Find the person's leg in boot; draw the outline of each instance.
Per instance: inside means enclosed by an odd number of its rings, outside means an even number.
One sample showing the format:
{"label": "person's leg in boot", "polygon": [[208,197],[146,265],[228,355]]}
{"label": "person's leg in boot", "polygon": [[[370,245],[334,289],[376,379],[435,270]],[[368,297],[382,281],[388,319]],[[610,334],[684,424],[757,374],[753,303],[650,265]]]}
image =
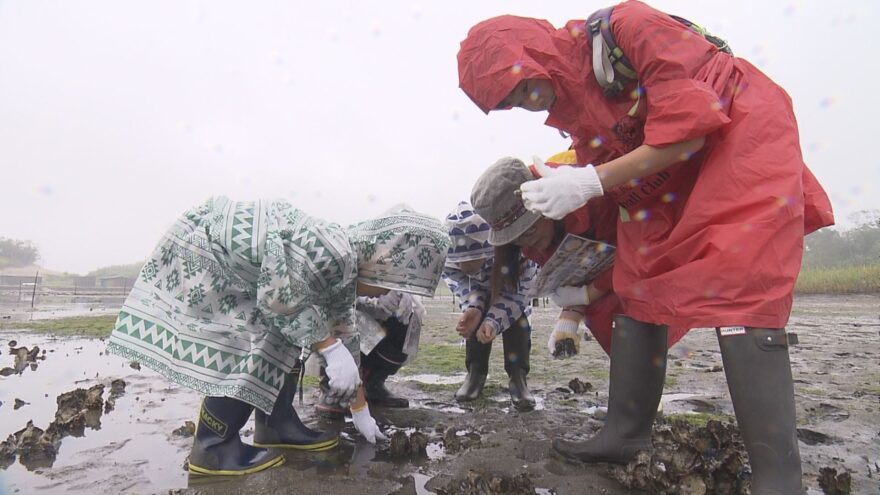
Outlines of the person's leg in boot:
{"label": "person's leg in boot", "polygon": [[300,376],[302,363],[299,363],[291,372],[287,374],[270,415],[258,409],[255,412],[255,422],[254,445],[260,447],[287,448],[312,451],[320,451],[332,449],[338,444],[338,435],[334,432],[322,432],[313,430],[305,426],[300,419],[293,405],[297,389],[297,380]]}
{"label": "person's leg in boot", "polygon": [[665,378],[667,345],[667,326],[639,322],[623,315],[617,315],[614,320],[609,385],[609,394],[607,418],[603,427],[594,437],[586,441],[578,442],[555,439],[552,448],[562,456],[584,462],[606,462],[625,463],[632,459],[637,452],[652,449],[651,436],[653,423],[661,397]]}
{"label": "person's leg in boot", "polygon": [[254,407],[237,399],[222,397],[206,397],[201,405],[198,422],[194,436],[193,446],[188,461],[189,473],[201,475],[245,475],[283,464],[284,456],[242,443],[239,432],[246,423]]}
{"label": "person's leg in boot", "polygon": [[491,343],[487,344],[482,344],[477,339],[475,334],[466,340],[466,363],[467,374],[463,383],[455,394],[455,400],[462,402],[472,401],[479,398],[485,385],[488,374],[489,359],[491,351]]}
{"label": "person's leg in boot", "polygon": [[528,388],[527,378],[530,368],[531,329],[527,317],[522,317],[509,328],[502,333],[504,353],[504,366],[509,378],[509,391],[514,408],[519,411],[532,411],[535,406],[535,400]]}
{"label": "person's leg in boot", "polygon": [[385,383],[388,377],[397,373],[407,356],[402,352],[408,327],[397,318],[392,316],[384,321],[382,325],[388,333],[368,355],[361,354],[361,371],[366,399],[371,406],[376,406],[394,408],[405,408],[409,407],[408,399],[396,395],[386,387]]}
{"label": "person's leg in boot", "polygon": [[329,378],[326,373],[325,369],[322,365],[320,368],[320,383],[319,381],[320,395],[319,399],[315,407],[316,413],[323,418],[334,420],[343,419],[348,412],[348,408],[346,404],[341,404],[337,398],[330,394]]}
{"label": "person's leg in boot", "polygon": [[747,451],[752,472],[751,493],[758,495],[803,493],[802,470],[796,430],[796,415],[792,376],[788,350],[787,336],[784,330],[734,327],[717,330],[725,373],[738,425]]}

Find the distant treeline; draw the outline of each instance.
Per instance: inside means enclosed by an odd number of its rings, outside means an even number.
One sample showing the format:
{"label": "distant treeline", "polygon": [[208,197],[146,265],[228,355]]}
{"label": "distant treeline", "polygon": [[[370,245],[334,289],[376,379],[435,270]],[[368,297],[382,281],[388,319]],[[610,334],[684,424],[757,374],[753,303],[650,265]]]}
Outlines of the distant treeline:
{"label": "distant treeline", "polygon": [[802,271],[795,289],[800,293],[873,293],[880,292],[880,210],[866,210],[857,213],[851,219],[856,226],[847,230],[828,228],[818,231],[806,237]]}
{"label": "distant treeline", "polygon": [[0,237],[0,269],[5,268],[12,268],[26,266],[34,264],[40,258],[38,248],[30,241],[24,241]]}

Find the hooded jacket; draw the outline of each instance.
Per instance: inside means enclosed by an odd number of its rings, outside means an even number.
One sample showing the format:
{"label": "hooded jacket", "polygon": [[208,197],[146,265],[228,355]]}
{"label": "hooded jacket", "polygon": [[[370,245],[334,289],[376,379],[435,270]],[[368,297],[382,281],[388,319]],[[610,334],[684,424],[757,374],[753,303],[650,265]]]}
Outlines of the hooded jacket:
{"label": "hooded jacket", "polygon": [[550,79],[557,96],[545,123],[572,135],[579,163],[600,165],[643,145],[660,147],[704,136],[707,142],[699,153],[660,172],[605,191],[620,206],[613,283],[626,314],[638,320],[684,328],[742,325],[769,328],[784,328],[790,313],[793,289],[800,268],[804,235],[834,222],[829,199],[803,161],[791,100],[784,90],[748,62],[725,53],[666,14],[635,0],[616,5],[611,16],[611,30],[617,43],[634,67],[640,79],[615,97],[605,97],[592,71],[590,40],[583,21],[570,21],[560,30],[542,20],[510,16],[495,17],[475,25],[461,45],[459,60],[460,87],[485,113],[495,108],[521,79]]}

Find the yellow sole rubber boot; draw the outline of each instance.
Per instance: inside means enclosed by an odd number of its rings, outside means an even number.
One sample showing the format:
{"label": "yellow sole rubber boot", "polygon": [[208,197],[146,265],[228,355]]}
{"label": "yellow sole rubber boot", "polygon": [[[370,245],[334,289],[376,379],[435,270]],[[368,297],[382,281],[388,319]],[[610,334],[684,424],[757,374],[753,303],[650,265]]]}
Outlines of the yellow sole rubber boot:
{"label": "yellow sole rubber boot", "polygon": [[261,448],[279,448],[297,450],[310,451],[314,452],[330,450],[338,445],[339,441],[339,437],[334,437],[334,438],[321,442],[310,444],[285,444],[281,443],[277,444],[272,444],[254,443],[253,446]]}
{"label": "yellow sole rubber boot", "polygon": [[280,455],[262,464],[243,470],[213,470],[200,467],[189,463],[188,470],[189,474],[204,476],[241,476],[259,472],[282,465],[285,460],[284,455]]}

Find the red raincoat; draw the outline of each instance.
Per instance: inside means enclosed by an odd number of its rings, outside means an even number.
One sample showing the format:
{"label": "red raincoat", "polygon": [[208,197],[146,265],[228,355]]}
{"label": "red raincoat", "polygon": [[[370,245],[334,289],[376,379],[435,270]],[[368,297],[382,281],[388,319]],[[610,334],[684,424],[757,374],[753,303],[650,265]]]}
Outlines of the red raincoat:
{"label": "red raincoat", "polygon": [[[617,98],[605,98],[592,72],[590,43],[582,21],[571,21],[559,31],[543,20],[501,15],[472,27],[459,52],[460,87],[486,112],[494,108],[521,79],[551,79],[557,98],[545,123],[572,134],[580,163],[602,164],[644,144],[660,147],[706,135],[706,146],[691,158],[638,181],[606,191],[621,207],[617,230],[618,249],[614,269],[614,290],[621,299],[624,313],[637,320],[680,328],[731,326],[784,328],[790,313],[793,289],[800,268],[804,234],[833,223],[830,201],[802,160],[796,123],[788,94],[746,60],[729,56],[664,13],[633,0],[614,7],[610,26],[616,42],[635,68],[640,80]],[[634,116],[627,114],[637,99],[640,103]]]}
{"label": "red raincoat", "polygon": [[[564,232],[574,234],[616,245],[617,205],[610,196],[591,199],[585,206],[567,215],[563,220]],[[607,294],[584,308],[583,315],[587,326],[605,352],[610,356],[611,350],[613,316],[623,312],[620,299],[613,291],[612,270],[607,270],[593,281],[594,286]],[[558,242],[545,251],[523,248],[523,255],[542,266],[552,255],[558,247]],[[667,348],[671,347],[686,334],[688,328],[669,328]],[[547,166],[556,167],[565,163],[553,163],[548,161]],[[529,168],[535,176],[539,176],[533,166]]]}

